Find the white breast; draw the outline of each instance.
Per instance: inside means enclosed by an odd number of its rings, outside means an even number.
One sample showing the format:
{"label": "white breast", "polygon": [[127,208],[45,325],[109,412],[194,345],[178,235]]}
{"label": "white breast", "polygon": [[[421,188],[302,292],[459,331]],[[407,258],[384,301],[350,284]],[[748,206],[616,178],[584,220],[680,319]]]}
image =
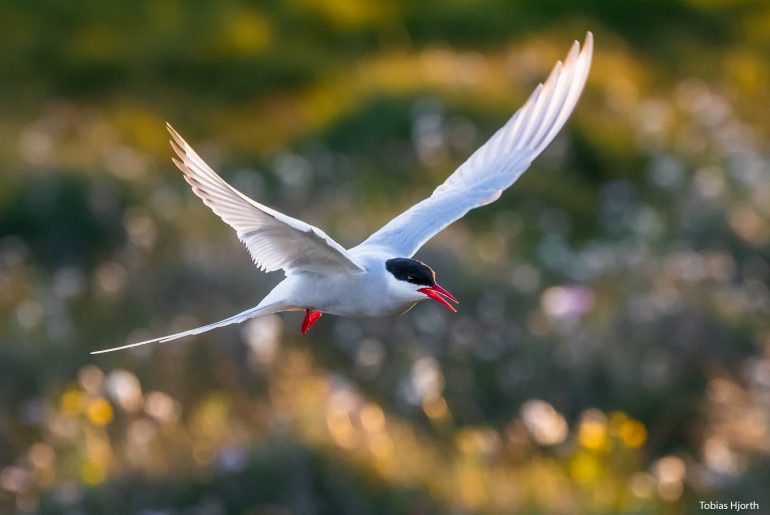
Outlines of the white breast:
{"label": "white breast", "polygon": [[365,256],[362,260],[365,265],[365,271],[361,273],[320,274],[303,272],[290,275],[280,286],[285,290],[287,299],[299,308],[308,308],[330,314],[349,317],[386,317],[402,313],[426,297],[399,283],[385,268],[385,260],[378,256]]}

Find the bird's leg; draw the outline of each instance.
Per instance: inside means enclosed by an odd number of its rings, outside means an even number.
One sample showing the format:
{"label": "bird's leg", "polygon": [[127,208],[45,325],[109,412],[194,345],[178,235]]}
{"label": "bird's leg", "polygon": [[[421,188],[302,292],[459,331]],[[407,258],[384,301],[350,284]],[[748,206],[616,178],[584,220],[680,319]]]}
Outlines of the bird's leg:
{"label": "bird's leg", "polygon": [[306,308],[305,311],[305,316],[302,323],[301,328],[301,332],[304,336],[306,333],[317,320],[321,317],[323,313],[318,311],[313,311]]}

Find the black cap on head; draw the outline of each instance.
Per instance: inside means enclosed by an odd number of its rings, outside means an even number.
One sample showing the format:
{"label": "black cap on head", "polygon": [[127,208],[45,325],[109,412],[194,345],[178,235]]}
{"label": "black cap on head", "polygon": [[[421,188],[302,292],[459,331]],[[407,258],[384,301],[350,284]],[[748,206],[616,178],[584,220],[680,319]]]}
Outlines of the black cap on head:
{"label": "black cap on head", "polygon": [[431,287],[435,285],[435,272],[427,265],[417,260],[405,258],[396,258],[386,261],[386,269],[398,279],[417,285]]}

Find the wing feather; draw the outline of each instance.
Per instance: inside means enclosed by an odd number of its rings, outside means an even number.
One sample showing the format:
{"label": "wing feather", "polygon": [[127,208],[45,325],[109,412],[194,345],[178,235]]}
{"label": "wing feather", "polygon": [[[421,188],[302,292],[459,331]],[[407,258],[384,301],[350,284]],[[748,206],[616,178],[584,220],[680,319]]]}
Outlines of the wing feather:
{"label": "wing feather", "polygon": [[588,31],[582,49],[576,40],[563,64],[558,61],[545,82],[537,86],[524,105],[483,145],[478,149],[426,199],[413,206],[392,220],[351,251],[354,255],[376,249],[401,257],[410,257],[427,241],[450,224],[463,216],[471,209],[493,202],[527,170],[532,162],[554,138],[573,111],[582,92],[589,72],[593,50],[593,35]]}
{"label": "wing feather", "polygon": [[172,138],[171,145],[178,158],[171,159],[183,173],[195,194],[222,219],[236,230],[239,238],[248,250],[255,264],[266,272],[282,269],[287,273],[296,270],[322,272],[363,271],[363,269],[345,249],[321,230],[300,220],[290,217],[250,199],[228,184],[208,166],[192,148],[171,126],[166,124]]}

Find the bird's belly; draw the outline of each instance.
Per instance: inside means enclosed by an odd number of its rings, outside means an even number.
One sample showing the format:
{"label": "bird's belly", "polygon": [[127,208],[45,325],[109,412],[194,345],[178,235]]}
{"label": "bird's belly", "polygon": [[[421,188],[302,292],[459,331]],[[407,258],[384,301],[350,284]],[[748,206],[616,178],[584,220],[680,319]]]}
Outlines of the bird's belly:
{"label": "bird's belly", "polygon": [[318,299],[314,306],[310,307],[325,313],[341,316],[350,317],[373,317],[371,318],[394,316],[409,310],[414,306],[414,302],[405,303],[401,302],[395,302],[386,298],[382,295],[367,295],[360,292],[350,292],[331,299]]}
{"label": "bird's belly", "polygon": [[394,299],[387,295],[384,287],[361,277],[361,280],[351,280],[347,278],[321,280],[311,285],[306,283],[307,287],[298,293],[295,302],[299,307],[307,308],[335,315],[349,317],[386,317],[400,314],[410,309],[416,303],[412,301],[406,302],[400,299]]}
{"label": "bird's belly", "polygon": [[401,314],[412,308],[417,303],[397,304],[389,304],[378,302],[364,302],[356,304],[340,304],[336,303],[323,308],[315,308],[325,313],[347,317],[365,317],[376,318],[393,316]]}

